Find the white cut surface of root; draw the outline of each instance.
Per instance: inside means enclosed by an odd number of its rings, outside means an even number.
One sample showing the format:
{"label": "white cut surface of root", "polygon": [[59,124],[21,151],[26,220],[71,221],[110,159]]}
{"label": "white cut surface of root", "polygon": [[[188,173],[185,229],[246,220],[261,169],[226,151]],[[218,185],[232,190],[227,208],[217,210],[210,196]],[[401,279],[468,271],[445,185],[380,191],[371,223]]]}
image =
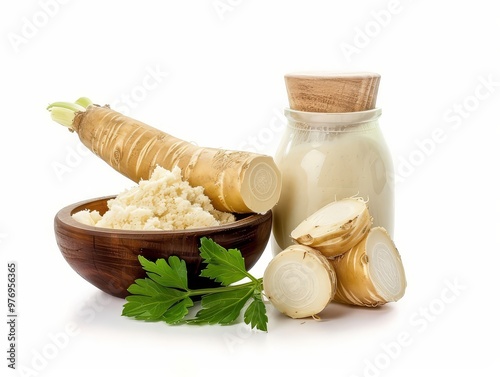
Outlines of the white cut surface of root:
{"label": "white cut surface of root", "polygon": [[316,317],[333,299],[336,289],[336,279],[335,272],[327,258],[318,251],[310,247],[302,245],[291,245],[273,258],[265,270],[263,276],[263,286],[265,294],[274,307],[284,314],[292,318]]}
{"label": "white cut surface of root", "polygon": [[394,243],[384,228],[376,227],[371,229],[362,241],[346,253],[329,261],[335,269],[337,280],[337,290],[333,301],[349,304],[374,307],[390,302],[398,301],[404,295],[407,283],[401,257]]}
{"label": "white cut surface of root", "polygon": [[341,200],[329,203],[309,216],[296,227],[291,233],[291,237],[296,243],[312,247],[320,251],[327,257],[335,257],[344,253],[349,250],[362,240],[372,226],[372,219],[367,206],[364,200],[360,198],[346,198]]}

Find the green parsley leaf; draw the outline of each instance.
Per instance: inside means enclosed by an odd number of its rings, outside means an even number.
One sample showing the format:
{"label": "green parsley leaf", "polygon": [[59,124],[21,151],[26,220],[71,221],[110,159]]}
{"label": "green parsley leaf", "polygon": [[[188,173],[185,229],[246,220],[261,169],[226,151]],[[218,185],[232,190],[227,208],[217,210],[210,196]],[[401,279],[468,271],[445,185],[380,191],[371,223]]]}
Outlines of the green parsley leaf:
{"label": "green parsley leaf", "polygon": [[267,332],[267,326],[268,318],[266,314],[266,310],[265,305],[260,294],[258,295],[254,295],[254,299],[251,303],[246,310],[244,314],[244,323],[251,325],[251,328],[256,328],[262,331]]}
{"label": "green parsley leaf", "polygon": [[159,259],[155,262],[151,262],[139,254],[138,258],[145,271],[147,271],[147,276],[154,281],[163,286],[173,288],[177,288],[187,290],[187,270],[185,261],[180,259],[176,256],[170,256],[168,259],[168,263],[163,259]]}
{"label": "green parsley leaf", "polygon": [[246,270],[244,259],[238,249],[231,249],[227,250],[210,239],[203,237],[201,240],[200,254],[208,266],[201,272],[200,276],[210,278],[226,286],[241,280],[249,275]]}
{"label": "green parsley leaf", "polygon": [[[150,291],[151,294],[141,295],[136,295],[128,296],[124,305],[122,315],[135,318],[141,320],[154,321],[158,321],[165,318],[167,311],[178,303],[182,303],[186,308],[193,305],[186,293],[175,289],[163,288],[162,293],[158,293],[155,291]],[[173,318],[178,322],[179,318]],[[189,301],[184,300],[188,297]]]}
{"label": "green parsley leaf", "polygon": [[197,313],[195,318],[189,321],[190,323],[205,324],[228,324],[234,322],[238,317],[242,309],[250,297],[252,296],[254,288],[251,286],[243,287],[227,292],[220,292],[208,294],[202,297],[201,304],[202,309]]}
{"label": "green parsley leaf", "polygon": [[145,271],[147,271],[148,278],[142,279],[137,279],[127,290],[134,296],[127,296],[122,315],[132,317],[142,320],[154,321],[163,320],[168,323],[175,323],[180,321],[188,312],[188,307],[194,306],[187,290],[187,270],[185,262],[174,256],[169,257],[168,262],[163,259],[158,259],[156,263],[148,261],[145,257],[139,255],[138,259]]}
{"label": "green parsley leaf", "polygon": [[162,319],[165,322],[169,324],[174,324],[182,322],[184,318],[189,312],[189,308],[193,306],[193,301],[188,297],[187,297],[172,306],[163,314]]}

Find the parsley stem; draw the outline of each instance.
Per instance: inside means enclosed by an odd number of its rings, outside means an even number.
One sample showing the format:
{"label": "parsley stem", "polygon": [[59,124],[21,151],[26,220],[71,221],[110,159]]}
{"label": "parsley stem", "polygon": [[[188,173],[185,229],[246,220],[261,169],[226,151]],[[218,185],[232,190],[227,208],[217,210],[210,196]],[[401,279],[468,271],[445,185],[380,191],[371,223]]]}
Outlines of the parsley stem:
{"label": "parsley stem", "polygon": [[227,292],[239,289],[244,287],[255,286],[261,287],[262,282],[262,278],[256,279],[258,278],[253,278],[252,281],[245,283],[234,285],[214,287],[214,288],[191,289],[187,290],[188,296],[196,296],[210,294],[214,293]]}

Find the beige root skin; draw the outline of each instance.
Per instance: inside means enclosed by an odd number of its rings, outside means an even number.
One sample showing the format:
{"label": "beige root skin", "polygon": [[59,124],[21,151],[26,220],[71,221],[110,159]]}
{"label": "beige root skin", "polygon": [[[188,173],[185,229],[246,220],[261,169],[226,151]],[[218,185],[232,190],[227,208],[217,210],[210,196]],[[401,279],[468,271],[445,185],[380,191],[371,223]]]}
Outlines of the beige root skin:
{"label": "beige root skin", "polygon": [[349,251],[333,259],[329,260],[336,273],[337,279],[337,290],[333,300],[340,303],[362,306],[374,307],[383,305],[389,302],[399,300],[404,294],[406,287],[406,279],[400,255],[385,229],[378,227],[371,229],[365,238]]}
{"label": "beige root skin", "polygon": [[90,105],[85,111],[77,112],[71,128],[76,131],[84,145],[105,161],[116,170],[136,182],[142,179],[148,179],[157,164],[170,171],[175,165],[180,167],[184,178],[193,186],[202,186],[215,208],[221,211],[239,213],[265,213],[277,203],[281,190],[281,175],[272,157],[248,152],[223,150],[214,148],[202,148],[172,136],[141,122],[125,116],[105,106]]}
{"label": "beige root skin", "polygon": [[[364,200],[357,198],[348,198],[326,205],[311,215],[295,228],[291,234],[292,239],[297,243],[312,247],[320,251],[329,258],[338,256],[348,251],[363,239],[372,225],[372,218]],[[332,222],[329,221],[333,216],[337,216],[336,220]],[[327,225],[324,224],[326,218]]]}
{"label": "beige root skin", "polygon": [[302,318],[311,317],[318,319],[318,314],[332,301],[337,287],[335,272],[326,257],[316,250],[305,245],[291,245],[272,259],[265,271],[263,277],[263,288],[266,296],[276,309],[282,313],[292,318]]}

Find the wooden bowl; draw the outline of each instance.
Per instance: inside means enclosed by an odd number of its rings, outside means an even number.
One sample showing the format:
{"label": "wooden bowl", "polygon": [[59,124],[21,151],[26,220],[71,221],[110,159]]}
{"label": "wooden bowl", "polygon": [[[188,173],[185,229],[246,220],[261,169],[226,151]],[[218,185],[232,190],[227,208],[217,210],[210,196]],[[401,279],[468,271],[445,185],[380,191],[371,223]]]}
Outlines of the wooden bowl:
{"label": "wooden bowl", "polygon": [[136,231],[101,228],[83,224],[73,219],[71,215],[83,209],[96,210],[103,214],[107,209],[107,201],[114,196],[108,196],[75,203],[60,210],[56,215],[54,221],[55,237],[61,253],[70,266],[87,281],[108,294],[123,298],[128,295],[127,289],[135,280],[147,276],[138,260],[139,254],[153,261],[175,255],[187,262],[189,288],[204,288],[218,286],[213,280],[198,276],[204,267],[199,254],[200,240],[203,236],[209,238],[226,248],[238,248],[244,257],[247,270],[254,266],[266,248],[271,233],[272,217],[271,210],[264,214],[239,215],[236,222],[219,226],[187,230],[165,231]]}

